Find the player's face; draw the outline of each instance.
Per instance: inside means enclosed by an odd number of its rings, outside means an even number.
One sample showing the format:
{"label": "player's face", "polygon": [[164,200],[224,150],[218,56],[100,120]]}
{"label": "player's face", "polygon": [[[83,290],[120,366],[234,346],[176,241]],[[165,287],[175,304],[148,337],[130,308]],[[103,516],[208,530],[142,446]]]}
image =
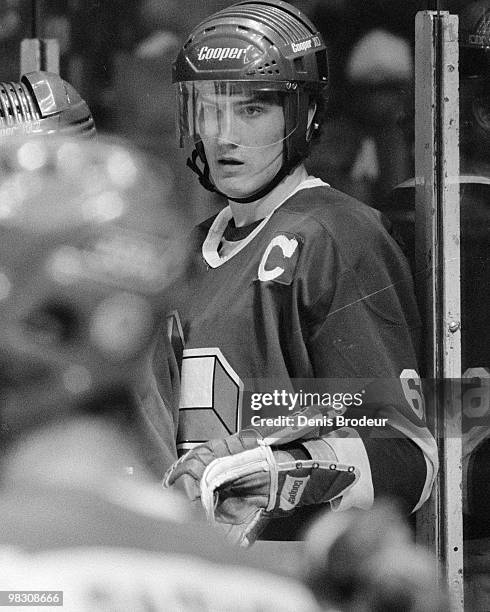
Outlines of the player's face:
{"label": "player's face", "polygon": [[214,96],[212,100],[201,99],[201,112],[198,120],[203,127],[204,136],[202,140],[212,179],[219,191],[231,197],[245,197],[256,192],[272,180],[282,166],[285,125],[283,106],[275,96],[237,95],[231,96]]}

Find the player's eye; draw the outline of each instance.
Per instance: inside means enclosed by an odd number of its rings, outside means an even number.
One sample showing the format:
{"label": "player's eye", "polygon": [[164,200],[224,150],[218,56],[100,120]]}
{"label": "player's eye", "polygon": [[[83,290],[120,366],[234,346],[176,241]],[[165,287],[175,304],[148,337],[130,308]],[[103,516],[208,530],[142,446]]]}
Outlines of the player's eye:
{"label": "player's eye", "polygon": [[255,104],[251,104],[249,105],[243,106],[241,109],[241,114],[248,118],[255,117],[257,117],[264,113],[264,107],[261,105]]}

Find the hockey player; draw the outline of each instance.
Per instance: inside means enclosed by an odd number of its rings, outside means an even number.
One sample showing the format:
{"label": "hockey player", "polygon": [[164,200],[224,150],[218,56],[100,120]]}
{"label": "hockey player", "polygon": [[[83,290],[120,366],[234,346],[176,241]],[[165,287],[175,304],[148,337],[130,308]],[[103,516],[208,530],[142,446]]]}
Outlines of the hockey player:
{"label": "hockey player", "polygon": [[147,427],[136,407],[134,392],[141,393],[153,340],[161,318],[163,294],[174,275],[174,232],[166,184],[145,169],[145,159],[122,144],[38,139],[0,146],[0,432],[1,436],[0,559],[3,602],[9,605],[59,605],[74,612],[101,610],[229,610],[232,597],[240,600],[233,608],[244,612],[263,610],[317,610],[308,592],[293,580],[276,577],[254,570],[259,559],[245,558],[221,540],[210,526],[192,521],[187,503],[174,493],[162,490],[145,466]]}
{"label": "hockey player", "polygon": [[192,501],[200,500],[210,516],[225,524],[233,541],[250,545],[267,523],[265,538],[296,539],[307,518],[329,504],[333,509],[369,508],[378,494],[398,497],[408,513],[419,508],[429,496],[437,469],[435,442],[425,426],[423,396],[416,371],[420,325],[408,265],[377,212],[308,175],[302,163],[320,126],[328,75],[325,45],[312,23],[299,10],[280,0],[250,0],[228,7],[199,24],[189,36],[174,64],[180,144],[191,141],[195,149],[188,163],[204,187],[226,196],[229,204],[215,216],[197,227],[192,237],[177,319],[174,314],[174,327],[181,329],[184,343],[178,443],[181,451],[189,450],[167,473],[165,483],[185,488]]}
{"label": "hockey player", "polygon": [[[142,398],[147,392],[145,373],[148,357],[143,350],[149,343],[158,324],[159,296],[171,279],[171,270],[163,267],[172,261],[168,227],[174,225],[169,218],[167,179],[151,183],[152,174],[142,167],[145,162],[122,146],[101,146],[81,140],[60,142],[54,137],[23,140],[10,139],[3,143],[0,168],[2,249],[0,276],[2,290],[0,306],[3,319],[0,347],[2,398],[0,417],[3,425],[2,435],[13,438],[38,416],[41,421],[51,416],[57,417],[60,406],[92,406],[114,386],[124,390],[125,405],[134,401],[132,389]],[[144,435],[145,452],[151,464],[152,445]],[[149,427],[135,418],[135,428],[142,432]],[[127,418],[131,418],[133,410],[126,405]]]}

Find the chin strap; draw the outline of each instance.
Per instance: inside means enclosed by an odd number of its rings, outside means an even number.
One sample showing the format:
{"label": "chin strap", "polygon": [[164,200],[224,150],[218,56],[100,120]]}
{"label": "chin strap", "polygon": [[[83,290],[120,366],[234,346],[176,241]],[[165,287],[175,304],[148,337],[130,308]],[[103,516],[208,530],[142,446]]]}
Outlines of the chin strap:
{"label": "chin strap", "polygon": [[[210,178],[209,168],[203,148],[202,143],[196,143],[196,146],[187,160],[187,165],[191,170],[197,174],[200,184],[208,191],[215,193],[235,202],[242,203],[248,203],[253,202],[265,196],[271,191],[300,163],[301,159],[295,159],[283,164],[278,172],[271,181],[261,189],[254,193],[244,198],[233,198],[218,190]],[[198,158],[203,164],[203,169],[199,167],[197,162]]]}
{"label": "chin strap", "polygon": [[204,159],[204,168],[202,169],[198,166],[197,162],[198,158],[202,160],[202,154],[198,151],[197,144],[196,147],[192,152],[191,155],[187,160],[187,165],[193,172],[197,174],[200,184],[207,190],[213,192],[219,193],[214,185],[211,180],[209,174],[209,167],[208,163]]}

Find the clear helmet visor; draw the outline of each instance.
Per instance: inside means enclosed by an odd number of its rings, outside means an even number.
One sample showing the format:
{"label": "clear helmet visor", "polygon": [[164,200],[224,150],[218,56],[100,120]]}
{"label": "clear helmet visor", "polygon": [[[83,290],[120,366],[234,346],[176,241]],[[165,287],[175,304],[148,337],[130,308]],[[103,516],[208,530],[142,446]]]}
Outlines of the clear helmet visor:
{"label": "clear helmet visor", "polygon": [[201,141],[218,140],[249,148],[262,148],[277,144],[285,140],[297,129],[299,100],[298,90],[289,82],[210,81],[190,81],[177,83],[177,137],[180,148]]}

